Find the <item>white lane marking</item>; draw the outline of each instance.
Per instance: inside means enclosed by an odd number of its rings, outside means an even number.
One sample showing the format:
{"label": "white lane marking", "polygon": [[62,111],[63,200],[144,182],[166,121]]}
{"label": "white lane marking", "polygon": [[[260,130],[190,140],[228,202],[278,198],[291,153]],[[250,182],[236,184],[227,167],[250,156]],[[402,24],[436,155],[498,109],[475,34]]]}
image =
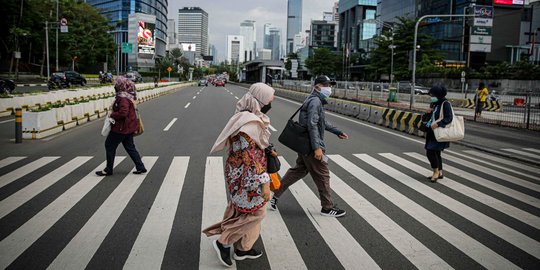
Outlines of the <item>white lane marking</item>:
{"label": "white lane marking", "polygon": [[238,101],[239,98],[236,96],[235,97]]}
{"label": "white lane marking", "polygon": [[274,131],[272,132],[277,132],[277,128],[276,130],[272,125],[269,125],[270,130]]}
{"label": "white lane marking", "polygon": [[[289,189],[306,214],[326,243],[345,269],[381,269],[376,263],[340,222],[335,218],[331,218],[325,217],[320,214],[321,208],[319,199],[304,182],[303,180],[300,180],[293,185],[289,187]],[[280,157],[281,165],[280,175],[284,175],[290,166],[284,158]]]}
{"label": "white lane marking", "polygon": [[0,168],[2,168],[9,165],[26,158],[25,156],[21,156],[19,157],[8,157],[4,159],[0,160]]}
{"label": "white lane marking", "polygon": [[540,169],[534,167],[528,166],[522,163],[515,162],[510,160],[497,157],[489,155],[473,150],[465,150],[464,152],[481,158],[482,159],[486,159],[497,162],[501,163],[508,166],[512,166],[519,169],[538,174],[540,173]]}
{"label": "white lane marking", "polygon": [[26,175],[38,169],[59,158],[59,157],[54,156],[56,157],[43,157],[28,164],[15,170],[8,173],[0,177],[0,188],[5,186]]}
{"label": "white lane marking", "polygon": [[519,248],[535,257],[540,258],[540,242],[537,241],[478,211],[468,206],[433,188],[432,185],[426,185],[370,156],[366,154],[355,154],[355,156],[387,175],[425,196],[444,207],[450,210],[493,234],[498,237]]}
{"label": "white lane marking", "polygon": [[[438,181],[437,183],[452,189],[496,210],[504,213],[536,228],[540,230],[540,217],[538,217],[511,205],[462,184],[451,179],[447,176],[445,176],[444,180]],[[422,175],[430,175],[432,171],[393,154],[387,153],[381,153],[380,155],[398,164]]]}
{"label": "white lane marking", "polygon": [[[8,266],[47,231],[105,177],[96,176],[94,171],[102,170],[106,163],[104,162],[97,167],[97,168],[82,179],[24,224],[0,242],[0,254],[2,254],[0,261],[0,269],[4,269]],[[115,160],[115,166],[126,158],[118,156]]]}
{"label": "white lane marking", "polygon": [[[129,173],[99,208],[73,238],[49,266],[47,269],[84,269],[87,265],[113,226],[132,197],[146,178],[147,174],[136,175]],[[143,157],[142,160],[145,165],[146,169],[150,172],[158,157]]]}
{"label": "white lane marking", "polygon": [[501,150],[513,153],[524,156],[535,159],[540,159],[540,155],[526,152],[514,149],[501,149]]}
{"label": "white lane marking", "polygon": [[[225,184],[225,180],[222,157],[207,157],[205,172],[202,214],[201,231],[210,226],[220,221],[224,211],[228,204],[226,195]],[[201,233],[199,269],[218,269],[222,267],[221,263],[219,263],[212,242],[219,237],[217,236],[207,237],[205,234]],[[236,265],[234,263],[233,265],[230,269],[236,269]]]}
{"label": "white lane marking", "polygon": [[15,121],[15,119],[11,119],[9,120],[1,121],[0,124],[8,123],[11,122]]}
{"label": "white lane marking", "polygon": [[340,197],[359,215],[363,218],[405,257],[419,269],[453,269],[447,263],[396,223],[389,217],[359,194],[352,191],[354,190],[336,175],[330,172],[330,176],[332,183],[332,190]]}
{"label": "white lane marking", "polygon": [[177,120],[177,118],[173,118],[169,124],[165,127],[163,131],[169,131],[170,129]]}
{"label": "white lane marking", "polygon": [[180,197],[184,183],[185,177],[189,163],[189,157],[174,157],[168,171],[146,219],[132,248],[129,256],[123,268],[126,269],[159,269],[161,266],[169,238]]}
{"label": "white lane marking", "polygon": [[507,182],[522,186],[535,191],[540,192],[540,185],[524,180],[502,172],[499,172],[485,166],[480,165],[476,163],[461,159],[457,157],[450,155],[445,155],[444,158],[451,161],[455,162],[463,166],[468,167],[481,172],[485,174],[493,176]]}
{"label": "white lane marking", "polygon": [[197,96],[193,96],[193,99],[196,99]]}
{"label": "white lane marking", "polygon": [[230,93],[231,95],[235,95],[231,92]]}
{"label": "white lane marking", "polygon": [[31,199],[55,183],[69,174],[92,158],[89,156],[83,156],[81,157],[77,157],[60,167],[30,184],[2,201],[0,204],[0,219],[4,217]]}
{"label": "white lane marking", "polygon": [[184,107],[187,108],[189,107],[191,103],[186,103],[188,104]]}
{"label": "white lane marking", "polygon": [[540,154],[540,150],[539,149],[529,148],[523,148],[523,150],[524,150]]}
{"label": "white lane marking", "polygon": [[330,158],[338,165],[350,173],[358,180],[364,183],[405,212],[429,229],[466,254],[481,265],[489,269],[520,269],[518,267],[503,257],[476,240],[459,230],[438,216],[424,208],[412,200],[392,188],[381,181],[346,159],[338,155],[329,155]]}
{"label": "white lane marking", "polygon": [[[495,191],[506,195],[515,199],[523,202],[533,206],[540,209],[540,199],[534,197],[517,191],[500,184],[491,181],[486,179],[456,168],[450,165],[444,164],[444,170],[452,173],[464,179],[478,184]],[[405,153],[405,154],[421,161],[427,164],[427,161],[425,157],[417,153]]]}
{"label": "white lane marking", "polygon": [[[453,155],[456,155],[465,158],[471,159],[477,162],[489,165],[489,166],[494,167],[500,170],[502,170],[513,173],[514,174],[518,174],[525,177],[530,178],[536,181],[539,181],[540,179],[534,177],[527,173],[522,172],[517,170],[510,167],[506,167],[495,164],[496,163],[486,161],[481,159],[477,159],[473,157],[465,155],[460,153],[454,152]],[[540,173],[540,170],[537,171]],[[468,159],[467,162],[469,162]]]}

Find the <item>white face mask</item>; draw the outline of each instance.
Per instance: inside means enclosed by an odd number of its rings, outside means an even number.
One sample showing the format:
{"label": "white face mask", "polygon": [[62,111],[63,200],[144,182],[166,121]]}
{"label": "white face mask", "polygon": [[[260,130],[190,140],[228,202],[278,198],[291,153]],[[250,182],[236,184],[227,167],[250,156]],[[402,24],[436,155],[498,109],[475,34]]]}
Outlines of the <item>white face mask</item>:
{"label": "white face mask", "polygon": [[332,91],[331,87],[321,87],[320,89],[320,93],[327,99],[331,96],[332,92]]}

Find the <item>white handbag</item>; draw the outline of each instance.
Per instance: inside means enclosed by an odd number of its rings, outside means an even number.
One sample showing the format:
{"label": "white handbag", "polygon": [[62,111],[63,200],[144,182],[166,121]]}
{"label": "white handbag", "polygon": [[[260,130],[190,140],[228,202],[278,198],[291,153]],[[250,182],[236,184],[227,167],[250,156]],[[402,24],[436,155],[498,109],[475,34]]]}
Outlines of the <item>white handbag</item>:
{"label": "white handbag", "polygon": [[[465,133],[464,120],[462,116],[456,116],[452,107],[451,108],[453,119],[449,124],[444,127],[440,127],[433,129],[435,137],[438,142],[448,142],[462,140],[464,137]],[[441,111],[439,119],[435,123],[441,122],[444,118],[443,108],[444,102],[441,105]],[[449,102],[447,103],[451,106]]]}
{"label": "white handbag", "polygon": [[107,114],[105,118],[103,127],[101,133],[102,136],[108,136],[111,130],[112,126],[115,122],[115,120],[108,115],[110,114]]}

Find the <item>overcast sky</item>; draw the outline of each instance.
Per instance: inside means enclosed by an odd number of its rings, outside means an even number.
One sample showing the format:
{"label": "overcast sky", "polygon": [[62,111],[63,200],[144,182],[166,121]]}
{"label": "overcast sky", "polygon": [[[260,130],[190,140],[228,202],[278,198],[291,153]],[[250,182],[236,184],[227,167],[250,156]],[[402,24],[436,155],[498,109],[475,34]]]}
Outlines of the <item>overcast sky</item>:
{"label": "overcast sky", "polygon": [[[209,43],[215,45],[218,51],[218,58],[223,61],[226,56],[226,35],[239,34],[240,28],[240,23],[244,20],[252,20],[256,21],[257,47],[262,49],[263,35],[264,31],[263,28],[265,23],[272,23],[282,29],[282,44],[285,44],[286,34],[287,6],[287,0],[180,0],[169,0],[168,15],[169,19],[174,19],[177,25],[178,17],[178,11],[180,8],[193,6],[200,7],[208,13],[209,17]],[[303,0],[303,32],[308,29],[311,19],[321,20],[323,11],[330,12],[336,0]]]}

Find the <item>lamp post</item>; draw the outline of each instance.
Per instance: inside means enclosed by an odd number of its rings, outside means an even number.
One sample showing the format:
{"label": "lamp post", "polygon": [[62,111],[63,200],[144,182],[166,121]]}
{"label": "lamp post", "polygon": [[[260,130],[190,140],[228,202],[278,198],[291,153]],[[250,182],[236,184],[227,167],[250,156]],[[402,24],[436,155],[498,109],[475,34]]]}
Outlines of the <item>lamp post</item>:
{"label": "lamp post", "polygon": [[419,18],[415,25],[414,35],[413,50],[413,62],[412,79],[410,97],[410,109],[411,111],[414,103],[414,94],[416,79],[416,60],[417,42],[418,28],[421,21],[427,18],[435,18],[440,17],[444,18],[461,17],[465,18],[466,17],[473,17],[476,15],[472,14],[440,14],[436,15],[426,15]]}

